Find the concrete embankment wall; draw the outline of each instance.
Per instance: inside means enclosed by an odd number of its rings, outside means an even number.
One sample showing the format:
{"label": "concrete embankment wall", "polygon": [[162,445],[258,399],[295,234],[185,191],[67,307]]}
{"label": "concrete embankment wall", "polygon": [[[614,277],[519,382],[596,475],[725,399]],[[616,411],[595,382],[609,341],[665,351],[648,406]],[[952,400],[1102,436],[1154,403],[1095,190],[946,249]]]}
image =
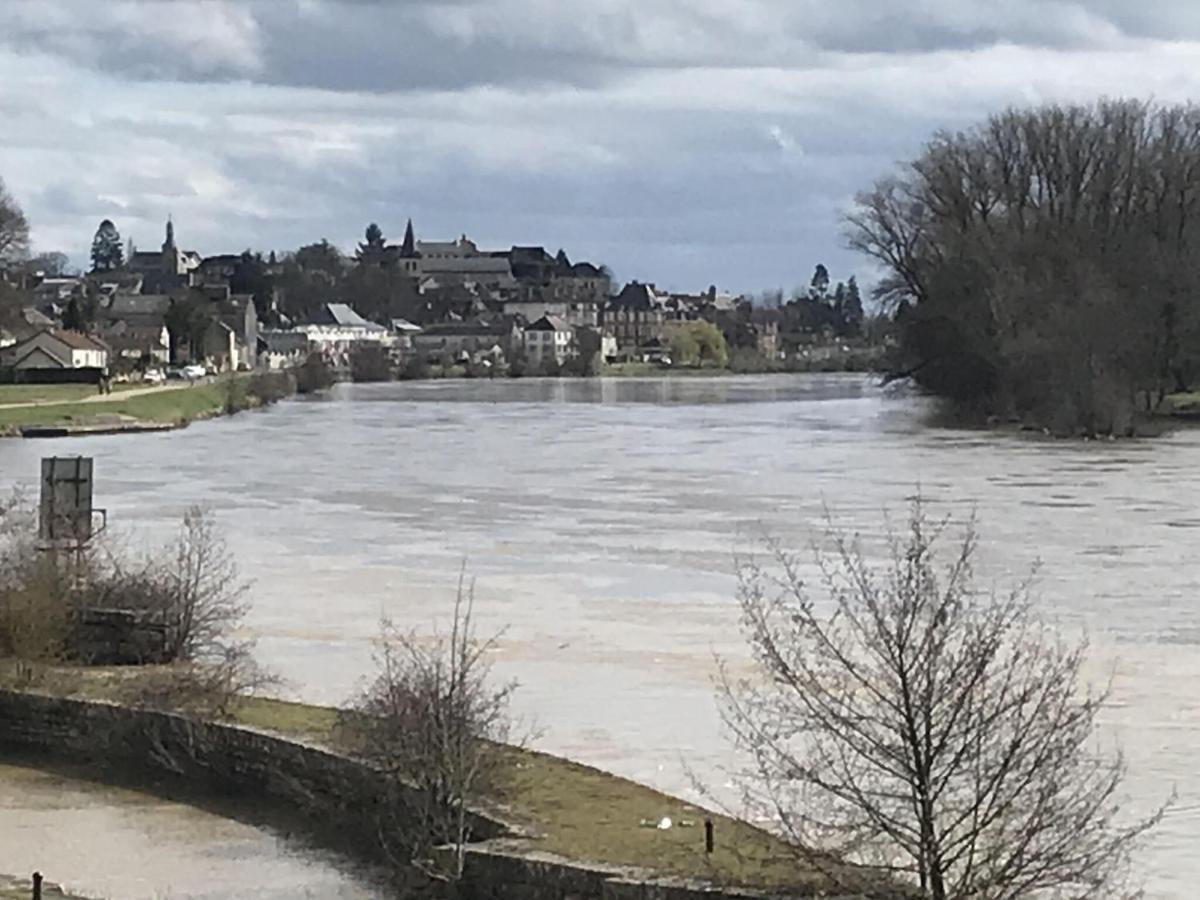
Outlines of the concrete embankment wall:
{"label": "concrete embankment wall", "polygon": [[[105,771],[176,776],[191,788],[239,798],[239,802],[272,801],[294,818],[319,823],[312,835],[336,835],[335,849],[358,851],[375,846],[375,823],[381,819],[372,804],[387,796],[386,776],[355,759],[250,729],[110,704],[0,690],[0,751],[83,764],[102,775]],[[457,893],[460,900],[566,900],[747,900],[755,895],[737,891],[724,892],[696,886],[653,883],[630,873],[541,856],[509,843],[510,831],[504,823],[478,813],[472,817],[473,832],[482,842],[468,847],[465,878]]]}
{"label": "concrete embankment wall", "polygon": [[[193,720],[182,716],[115,705],[0,690],[0,750],[83,764],[102,774],[106,771],[140,777],[156,774],[175,777],[188,789],[251,801],[267,801],[297,823],[312,822],[314,835],[336,835],[340,846],[360,848],[376,846],[376,826],[381,819],[374,805],[390,795],[386,776],[362,762],[321,749],[241,727]],[[480,840],[508,834],[505,824],[476,814],[470,825]]]}

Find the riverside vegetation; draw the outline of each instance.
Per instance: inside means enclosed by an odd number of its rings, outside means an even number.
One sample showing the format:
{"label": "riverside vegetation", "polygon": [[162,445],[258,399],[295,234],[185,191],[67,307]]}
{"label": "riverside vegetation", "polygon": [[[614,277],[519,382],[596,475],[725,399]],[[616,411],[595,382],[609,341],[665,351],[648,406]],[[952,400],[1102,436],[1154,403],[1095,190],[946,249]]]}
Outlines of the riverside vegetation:
{"label": "riverside vegetation", "polygon": [[1192,390],[1200,376],[1200,177],[1200,107],[1115,100],[1093,104],[1006,111],[967,131],[936,134],[919,156],[860,196],[848,219],[849,242],[881,266],[885,275],[875,295],[896,314],[903,357],[896,369],[948,401],[959,415],[1030,424],[1064,435],[1127,435],[1136,432],[1141,418],[1160,409],[1169,394]]}

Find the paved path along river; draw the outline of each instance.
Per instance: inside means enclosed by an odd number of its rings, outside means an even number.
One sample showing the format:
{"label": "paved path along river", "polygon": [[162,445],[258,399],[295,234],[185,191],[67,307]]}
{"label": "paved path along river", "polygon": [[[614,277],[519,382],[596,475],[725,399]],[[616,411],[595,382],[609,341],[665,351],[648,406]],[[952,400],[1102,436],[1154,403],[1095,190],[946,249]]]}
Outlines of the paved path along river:
{"label": "paved path along river", "polygon": [[709,683],[714,652],[741,658],[732,597],[732,555],[765,530],[801,546],[820,528],[826,503],[844,526],[877,535],[884,506],[899,514],[917,485],[935,507],[961,518],[977,510],[983,539],[980,570],[987,579],[1023,574],[1035,559],[1044,562],[1039,590],[1046,614],[1066,628],[1088,627],[1098,679],[1116,666],[1116,695],[1105,715],[1105,737],[1119,739],[1128,753],[1134,805],[1146,809],[1178,786],[1181,799],[1141,859],[1152,897],[1187,897],[1200,879],[1200,782],[1191,759],[1200,743],[1200,568],[1191,561],[1200,536],[1200,431],[1186,431],[1142,443],[1060,443],[927,427],[925,401],[883,391],[856,375],[681,380],[442,382],[340,387],[334,394],[159,435],[0,443],[0,484],[33,482],[40,455],[83,452],[97,458],[97,502],[131,543],[162,541],[188,504],[214,506],[254,584],[251,627],[263,659],[289,679],[296,695],[321,702],[343,702],[370,668],[371,642],[382,614],[423,629],[445,614],[462,561],[477,579],[483,627],[509,626],[496,657],[499,673],[519,678],[518,707],[545,729],[541,746],[674,791],[689,793],[688,766],[719,784],[723,750]]}

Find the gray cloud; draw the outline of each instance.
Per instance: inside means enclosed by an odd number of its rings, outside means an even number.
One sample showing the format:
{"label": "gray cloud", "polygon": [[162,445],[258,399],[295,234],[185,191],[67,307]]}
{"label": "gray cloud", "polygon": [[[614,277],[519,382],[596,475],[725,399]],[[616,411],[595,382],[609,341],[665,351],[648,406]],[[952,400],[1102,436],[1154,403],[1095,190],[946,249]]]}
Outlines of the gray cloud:
{"label": "gray cloud", "polygon": [[114,0],[100,5],[89,0],[9,0],[16,5],[0,41],[11,49],[58,54],[101,70],[144,79],[232,81],[250,77],[262,83],[351,91],[393,92],[478,85],[603,84],[640,68],[796,66],[819,65],[827,53],[903,53],[969,49],[1004,43],[1035,47],[1094,48],[1139,38],[1200,38],[1200,12],[1190,0],[1135,5],[1122,0],[917,0],[902,5],[883,0],[619,0],[536,2],[529,0],[404,0]]}
{"label": "gray cloud", "polygon": [[0,42],[0,173],[28,211],[39,247],[66,250],[82,262],[96,222],[107,215],[139,243],[156,246],[169,213],[184,243],[203,252],[291,248],[324,236],[348,248],[371,220],[395,236],[411,214],[427,238],[468,232],[485,244],[543,243],[610,264],[620,274],[691,288],[714,282],[737,290],[799,283],[819,258],[844,275],[863,265],[842,248],[838,216],[855,192],[914,152],[933,129],[964,126],[1002,105],[1131,93],[1171,100],[1193,97],[1200,86],[1200,15],[1189,3],[1158,3],[1152,12],[1121,2],[915,0],[902,9],[882,0],[455,0],[375,3],[364,0],[275,0],[180,2],[161,0],[8,0]]}

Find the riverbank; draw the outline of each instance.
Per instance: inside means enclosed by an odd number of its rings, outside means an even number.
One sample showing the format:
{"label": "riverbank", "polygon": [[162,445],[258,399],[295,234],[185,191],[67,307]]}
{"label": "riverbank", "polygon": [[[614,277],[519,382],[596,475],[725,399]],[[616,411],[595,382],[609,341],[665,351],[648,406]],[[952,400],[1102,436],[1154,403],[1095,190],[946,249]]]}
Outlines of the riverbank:
{"label": "riverbank", "polygon": [[59,393],[45,391],[45,387],[31,388],[42,399],[22,404],[16,389],[9,389],[5,396],[6,403],[0,406],[0,436],[60,436],[166,430],[185,426],[195,421],[268,405],[295,393],[295,380],[290,374],[274,372],[227,376],[200,384],[141,391],[122,397],[120,392],[102,399],[83,398],[58,402]]}
{"label": "riverbank", "polygon": [[[814,891],[827,886],[816,873],[800,869],[795,851],[764,831],[600,770],[535,751],[505,747],[502,778],[479,812],[508,824],[508,835],[471,847],[483,870],[518,860],[546,862],[596,878],[618,877],[639,882],[673,881],[680,884],[734,886],[754,892],[801,888]],[[262,698],[245,698],[225,725],[277,737],[340,759],[343,752],[336,737],[337,710]],[[141,673],[133,669],[54,669],[45,671],[32,696],[90,702],[117,703]],[[715,823],[715,848],[711,856],[704,851],[704,820],[709,815]],[[103,766],[104,749],[98,744],[91,765]],[[99,736],[91,717],[82,731]],[[61,720],[49,726],[56,736],[61,735]],[[9,735],[25,735],[28,721]],[[239,765],[245,765],[245,750],[238,750]],[[669,828],[654,827],[665,819],[672,821]],[[311,771],[311,764],[303,764],[297,771]]]}
{"label": "riverbank", "polygon": [[[30,900],[33,891],[31,879],[0,875],[0,900]],[[42,882],[42,900],[86,900],[76,895],[68,894],[60,887],[49,882]]]}

